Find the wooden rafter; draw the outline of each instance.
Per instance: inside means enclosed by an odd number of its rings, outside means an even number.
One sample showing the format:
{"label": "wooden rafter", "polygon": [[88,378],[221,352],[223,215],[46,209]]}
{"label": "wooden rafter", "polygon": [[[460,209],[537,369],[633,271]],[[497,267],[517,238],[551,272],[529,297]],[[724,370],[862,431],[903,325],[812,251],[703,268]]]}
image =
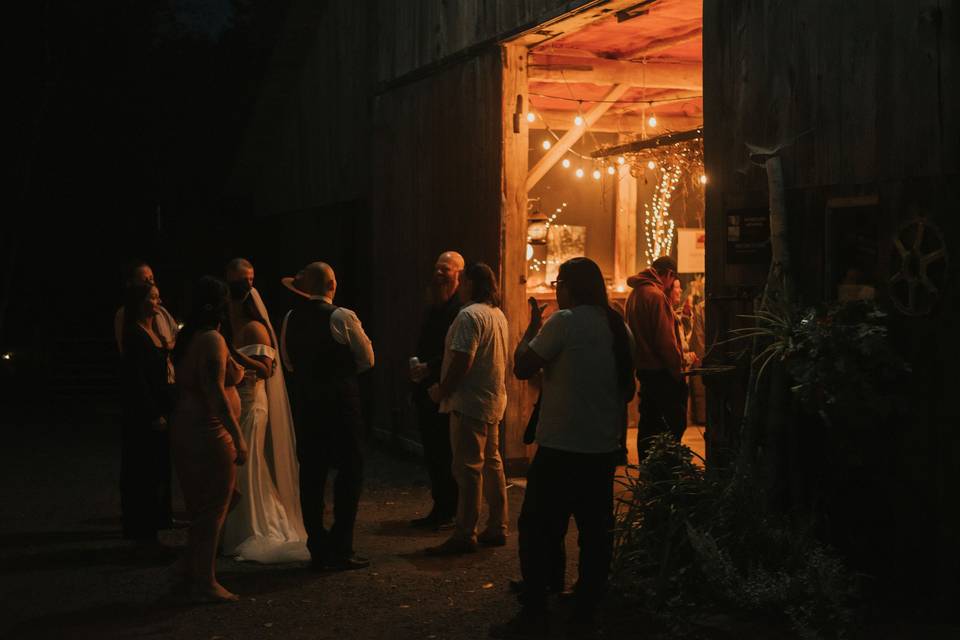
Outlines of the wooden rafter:
{"label": "wooden rafter", "polygon": [[615,85],[624,84],[634,87],[661,88],[691,91],[702,91],[702,63],[697,62],[675,63],[663,63],[657,62],[643,63],[601,59],[588,60],[581,57],[553,56],[536,56],[528,65],[528,76],[531,81],[553,82],[589,83],[597,85]]}
{"label": "wooden rafter", "polygon": [[526,181],[526,189],[528,193],[572,146],[581,138],[585,131],[596,123],[630,87],[626,85],[615,85],[601,101],[596,103],[588,112],[583,115],[584,123],[578,126],[576,125],[569,129],[534,166],[529,172]]}
{"label": "wooden rafter", "polygon": [[684,141],[695,140],[703,137],[703,128],[701,127],[693,130],[667,134],[656,137],[643,140],[639,140],[628,143],[593,151],[590,156],[594,158],[608,157],[628,153],[633,153],[647,149],[651,149],[666,145]]}
{"label": "wooden rafter", "polygon": [[625,55],[620,57],[626,60],[634,60],[648,57],[679,45],[696,39],[702,37],[702,26],[701,25],[676,35],[658,39],[651,42],[644,47],[633,51]]}
{"label": "wooden rafter", "polygon": [[[681,116],[657,115],[657,129],[651,129],[640,115],[632,114],[612,114],[608,112],[605,116],[599,119],[589,128],[595,132],[639,132],[645,130],[649,132],[660,133],[672,131],[684,131],[696,128],[703,125],[703,116],[691,117]],[[536,110],[537,119],[528,126],[532,130],[543,130],[549,128],[553,130],[565,131],[574,126],[573,119],[576,115],[576,111],[542,110]]]}

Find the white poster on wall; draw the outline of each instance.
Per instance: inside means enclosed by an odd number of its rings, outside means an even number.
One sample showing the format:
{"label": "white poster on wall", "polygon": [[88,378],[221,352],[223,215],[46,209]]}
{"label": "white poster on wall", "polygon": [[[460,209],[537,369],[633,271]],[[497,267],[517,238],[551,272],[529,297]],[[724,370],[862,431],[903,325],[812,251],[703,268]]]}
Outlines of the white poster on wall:
{"label": "white poster on wall", "polygon": [[697,228],[678,228],[678,272],[683,273],[705,273],[705,230]]}

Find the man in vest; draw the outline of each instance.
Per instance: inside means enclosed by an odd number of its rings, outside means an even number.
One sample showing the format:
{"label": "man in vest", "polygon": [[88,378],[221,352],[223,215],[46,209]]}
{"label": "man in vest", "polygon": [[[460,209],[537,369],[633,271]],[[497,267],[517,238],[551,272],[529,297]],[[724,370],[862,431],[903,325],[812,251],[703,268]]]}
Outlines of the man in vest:
{"label": "man in vest", "polygon": [[[294,399],[294,417],[300,473],[301,502],[311,558],[311,568],[317,570],[347,570],[367,567],[370,561],[355,554],[353,547],[353,534],[362,483],[363,458],[360,443],[363,426],[357,375],[373,367],[374,355],[372,345],[354,311],[333,305],[337,284],[333,269],[325,263],[315,262],[308,265],[294,278],[283,278],[283,284],[303,297],[284,319],[281,331],[281,354],[284,365],[293,373]],[[333,469],[337,471],[334,483],[334,522],[328,530],[324,525],[324,492],[328,472]]]}

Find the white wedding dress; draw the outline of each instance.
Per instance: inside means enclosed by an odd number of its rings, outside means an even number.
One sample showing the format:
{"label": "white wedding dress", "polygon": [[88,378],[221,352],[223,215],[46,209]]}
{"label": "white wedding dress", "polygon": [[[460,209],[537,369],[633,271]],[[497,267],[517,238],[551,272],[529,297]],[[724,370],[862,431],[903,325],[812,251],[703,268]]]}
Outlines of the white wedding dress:
{"label": "white wedding dress", "polygon": [[[237,490],[240,495],[239,501],[226,518],[223,536],[224,554],[235,556],[237,560],[270,563],[309,561],[310,555],[306,547],[307,536],[303,524],[299,495],[299,475],[292,419],[281,366],[277,366],[274,375],[266,380],[258,379],[254,385],[248,383],[240,386],[241,408],[240,426],[247,443],[249,454],[247,464],[237,467]],[[249,356],[265,356],[276,361],[277,351],[269,345],[256,344],[238,348],[239,352]],[[264,318],[268,318],[257,291],[251,291]],[[269,332],[274,335],[273,329],[268,325]]]}

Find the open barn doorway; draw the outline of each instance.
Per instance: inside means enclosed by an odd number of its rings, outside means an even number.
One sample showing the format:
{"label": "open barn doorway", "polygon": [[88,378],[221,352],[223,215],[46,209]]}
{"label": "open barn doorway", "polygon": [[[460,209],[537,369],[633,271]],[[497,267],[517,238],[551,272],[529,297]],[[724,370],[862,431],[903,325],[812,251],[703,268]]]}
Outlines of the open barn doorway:
{"label": "open barn doorway", "polygon": [[[704,311],[706,234],[704,221],[706,177],[703,160],[702,0],[637,0],[587,3],[504,44],[504,238],[504,293],[512,331],[522,332],[528,317],[525,300],[531,296],[548,306],[548,313],[557,307],[552,285],[559,265],[571,256],[584,255],[598,263],[604,273],[611,302],[622,309],[630,292],[630,277],[647,268],[656,257],[668,254],[677,260],[680,274],[677,302],[678,327],[690,352],[702,359],[706,355]],[[688,374],[689,406],[684,443],[705,458],[706,398],[701,379]],[[637,400],[631,404],[628,441],[635,462]],[[521,405],[533,405],[536,383],[513,391]],[[520,408],[512,421],[521,424],[526,414]]]}

